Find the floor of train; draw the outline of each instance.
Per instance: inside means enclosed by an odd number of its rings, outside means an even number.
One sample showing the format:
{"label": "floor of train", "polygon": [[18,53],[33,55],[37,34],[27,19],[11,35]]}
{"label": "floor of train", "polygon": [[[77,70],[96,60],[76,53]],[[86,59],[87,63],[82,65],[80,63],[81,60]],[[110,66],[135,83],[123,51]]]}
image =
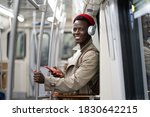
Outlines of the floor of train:
{"label": "floor of train", "polygon": [[[40,95],[37,99],[34,94],[34,96],[27,96],[26,93],[19,92],[15,93],[17,92],[13,93],[11,97],[13,97],[10,99],[15,100],[37,100],[35,99],[42,100],[100,100],[100,96],[98,95],[67,95],[65,94],[66,95],[60,94],[50,96],[50,94],[46,94]],[[0,100],[5,100],[6,98],[6,92],[4,90],[0,90]]]}
{"label": "floor of train", "polygon": [[[100,100],[100,97],[98,96],[92,96],[94,97],[88,96],[82,96],[76,95],[78,96],[65,96],[51,97],[45,96],[41,97],[43,96],[39,97],[38,96],[38,100]],[[24,98],[12,97],[11,101],[12,100],[36,100],[36,98],[34,97],[28,97]],[[5,100],[6,98],[4,94],[2,93],[0,93],[0,100]]]}

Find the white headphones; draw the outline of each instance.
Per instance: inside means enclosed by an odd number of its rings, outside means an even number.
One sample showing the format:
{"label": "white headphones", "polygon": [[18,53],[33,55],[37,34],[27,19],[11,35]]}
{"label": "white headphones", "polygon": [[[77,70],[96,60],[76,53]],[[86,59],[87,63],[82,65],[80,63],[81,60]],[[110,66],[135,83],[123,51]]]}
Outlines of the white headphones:
{"label": "white headphones", "polygon": [[[95,34],[96,29],[96,25],[92,25],[88,27],[88,33],[91,37],[92,36]],[[73,29],[71,30],[73,35],[74,32]]]}
{"label": "white headphones", "polygon": [[[93,18],[91,18],[93,17],[87,14],[81,14],[77,16],[76,17],[73,22],[74,23],[77,17],[83,16],[81,17],[83,17],[87,20],[88,20],[91,25],[88,27],[88,34],[91,36],[95,34],[96,28],[95,22]],[[72,32],[73,34],[73,29]]]}
{"label": "white headphones", "polygon": [[96,25],[92,25],[88,27],[88,34],[92,36],[93,35],[95,34],[96,29]]}

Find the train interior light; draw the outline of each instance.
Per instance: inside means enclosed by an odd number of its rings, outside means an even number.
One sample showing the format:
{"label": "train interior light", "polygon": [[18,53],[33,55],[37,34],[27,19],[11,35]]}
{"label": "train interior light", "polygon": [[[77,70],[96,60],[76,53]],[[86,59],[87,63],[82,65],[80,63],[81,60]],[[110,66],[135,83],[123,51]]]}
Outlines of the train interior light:
{"label": "train interior light", "polygon": [[[14,15],[12,10],[5,7],[1,5],[0,6],[0,14],[13,18],[14,18]],[[24,19],[23,15],[20,15],[17,17],[19,22],[23,22],[24,20]]]}

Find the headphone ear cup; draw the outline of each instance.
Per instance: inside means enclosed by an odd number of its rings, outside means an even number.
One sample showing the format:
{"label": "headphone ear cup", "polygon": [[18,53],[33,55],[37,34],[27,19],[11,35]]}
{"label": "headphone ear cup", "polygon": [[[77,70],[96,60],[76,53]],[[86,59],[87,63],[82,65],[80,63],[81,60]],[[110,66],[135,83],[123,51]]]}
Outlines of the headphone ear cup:
{"label": "headphone ear cup", "polygon": [[89,26],[88,30],[88,34],[92,36],[93,35],[95,34],[96,26],[95,25],[93,26]]}

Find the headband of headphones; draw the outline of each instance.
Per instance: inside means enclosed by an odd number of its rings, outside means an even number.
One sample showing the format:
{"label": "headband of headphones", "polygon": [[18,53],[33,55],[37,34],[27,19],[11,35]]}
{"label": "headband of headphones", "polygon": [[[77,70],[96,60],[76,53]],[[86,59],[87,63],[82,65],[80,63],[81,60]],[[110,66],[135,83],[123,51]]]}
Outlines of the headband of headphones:
{"label": "headband of headphones", "polygon": [[75,22],[76,18],[80,16],[84,17],[86,19],[90,22],[91,25],[95,25],[95,21],[94,20],[90,15],[86,14],[80,14],[75,17],[73,22]]}

